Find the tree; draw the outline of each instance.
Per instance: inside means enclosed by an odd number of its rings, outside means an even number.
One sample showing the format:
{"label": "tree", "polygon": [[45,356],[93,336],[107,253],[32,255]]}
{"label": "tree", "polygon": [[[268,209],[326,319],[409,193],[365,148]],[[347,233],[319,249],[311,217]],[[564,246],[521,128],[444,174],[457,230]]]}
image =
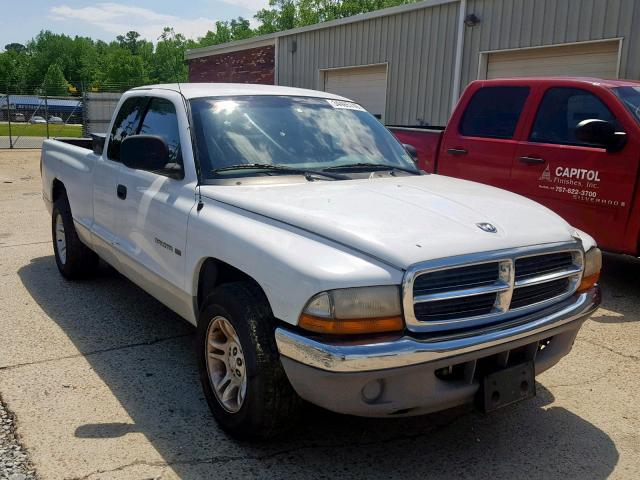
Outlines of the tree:
{"label": "tree", "polygon": [[69,85],[65,78],[62,70],[59,65],[54,63],[55,64],[50,65],[46,73],[43,84],[43,92],[48,95],[56,95],[60,96],[68,94],[68,87]]}
{"label": "tree", "polygon": [[184,60],[184,56],[187,48],[187,39],[181,34],[176,34],[173,28],[166,27],[158,40],[155,52],[152,59],[152,67],[151,80],[156,83],[175,82],[183,82],[187,80],[187,67]]}
{"label": "tree", "polygon": [[18,53],[22,53],[26,51],[26,47],[22,44],[18,43],[8,43],[10,44],[5,45],[5,51],[9,52],[10,51]]}
{"label": "tree", "polygon": [[260,24],[257,29],[258,34],[266,34],[298,27],[296,20],[297,7],[293,0],[269,0],[269,8],[263,9],[257,12],[254,18],[260,22]]}
{"label": "tree", "polygon": [[130,31],[123,35],[117,35],[116,40],[122,48],[126,48],[135,56],[138,52],[140,34],[135,31]]}
{"label": "tree", "polygon": [[8,50],[0,54],[0,92],[21,93],[27,93],[26,78],[27,80],[28,58],[24,52],[17,52],[14,50]]}
{"label": "tree", "polygon": [[251,28],[249,20],[243,18],[243,17],[239,17],[236,19],[232,19],[229,24],[232,40],[239,40],[249,38],[255,35],[255,32]]}
{"label": "tree", "polygon": [[269,7],[258,11],[254,17],[260,24],[257,28],[257,34],[265,34],[342,18],[358,14],[403,4],[412,3],[417,0],[269,0]]}
{"label": "tree", "polygon": [[101,59],[102,64],[97,82],[94,82],[103,88],[120,91],[148,83],[149,78],[142,57],[134,55],[127,49],[114,44],[109,46],[108,52]]}
{"label": "tree", "polygon": [[253,36],[257,33],[251,28],[249,20],[245,19],[242,17],[229,21],[217,21],[215,24],[215,30],[207,32],[205,36],[201,38],[196,46],[204,47],[205,46],[215,45],[248,38]]}

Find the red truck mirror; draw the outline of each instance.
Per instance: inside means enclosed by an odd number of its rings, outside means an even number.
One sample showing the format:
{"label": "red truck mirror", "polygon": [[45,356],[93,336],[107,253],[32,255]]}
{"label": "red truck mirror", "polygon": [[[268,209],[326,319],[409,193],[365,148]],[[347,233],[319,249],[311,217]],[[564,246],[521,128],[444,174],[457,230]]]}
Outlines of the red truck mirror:
{"label": "red truck mirror", "polygon": [[579,122],[575,130],[575,138],[581,142],[593,145],[601,146],[611,152],[618,151],[623,148],[626,143],[626,133],[622,131],[616,131],[615,127],[611,122],[599,119],[587,119]]}
{"label": "red truck mirror", "polygon": [[407,152],[411,157],[416,164],[418,161],[418,154],[417,150],[413,145],[407,144],[402,144],[405,149]]}

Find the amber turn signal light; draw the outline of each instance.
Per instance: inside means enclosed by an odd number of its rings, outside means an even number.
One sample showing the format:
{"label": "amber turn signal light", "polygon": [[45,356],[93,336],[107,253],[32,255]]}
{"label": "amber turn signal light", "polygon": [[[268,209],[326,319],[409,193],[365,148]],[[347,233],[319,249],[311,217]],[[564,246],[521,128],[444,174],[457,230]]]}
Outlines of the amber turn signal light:
{"label": "amber turn signal light", "polygon": [[599,271],[595,273],[586,277],[583,277],[579,286],[577,290],[578,292],[582,292],[588,290],[596,284],[599,279],[600,275]]}
{"label": "amber turn signal light", "polygon": [[299,326],[304,329],[318,333],[331,334],[363,334],[401,331],[404,327],[404,322],[402,316],[383,317],[373,318],[341,319],[327,318],[318,317],[307,314],[301,314],[299,321]]}

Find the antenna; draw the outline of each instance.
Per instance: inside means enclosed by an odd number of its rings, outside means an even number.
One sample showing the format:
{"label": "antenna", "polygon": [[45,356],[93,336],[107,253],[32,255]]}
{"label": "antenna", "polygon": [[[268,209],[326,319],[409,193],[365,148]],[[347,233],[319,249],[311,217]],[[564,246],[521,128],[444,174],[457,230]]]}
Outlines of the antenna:
{"label": "antenna", "polygon": [[[174,74],[178,91],[182,99],[187,118],[190,135],[192,140],[192,145],[194,139],[192,133],[190,111],[189,104],[181,89],[180,78],[180,72],[179,63],[180,61],[176,55],[174,65]],[[204,206],[202,198],[199,162],[197,159],[197,147],[194,150],[194,162],[196,167],[196,171],[198,179],[196,187],[197,187],[197,197],[198,195],[197,211],[200,212]]]}

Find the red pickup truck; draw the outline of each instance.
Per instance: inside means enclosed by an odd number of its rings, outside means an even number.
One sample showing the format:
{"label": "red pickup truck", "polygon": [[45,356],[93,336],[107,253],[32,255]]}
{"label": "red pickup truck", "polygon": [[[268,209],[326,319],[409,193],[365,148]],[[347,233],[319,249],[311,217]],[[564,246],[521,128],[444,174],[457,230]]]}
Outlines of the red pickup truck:
{"label": "red pickup truck", "polygon": [[541,203],[563,216],[569,223],[594,236],[600,246],[606,250],[639,256],[640,252],[640,195],[638,191],[640,154],[640,82],[589,78],[521,78],[478,81],[471,83],[464,92],[446,128],[389,126],[400,142],[416,147],[420,167],[426,171],[485,183],[523,195]]}

